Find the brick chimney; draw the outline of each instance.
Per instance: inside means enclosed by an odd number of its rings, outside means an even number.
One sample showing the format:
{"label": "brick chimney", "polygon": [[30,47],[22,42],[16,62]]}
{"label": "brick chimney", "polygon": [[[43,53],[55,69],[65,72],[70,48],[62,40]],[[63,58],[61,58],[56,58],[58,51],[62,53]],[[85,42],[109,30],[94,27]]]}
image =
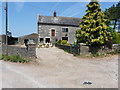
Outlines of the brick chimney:
{"label": "brick chimney", "polygon": [[54,11],[54,17],[58,16],[57,15],[56,11]]}

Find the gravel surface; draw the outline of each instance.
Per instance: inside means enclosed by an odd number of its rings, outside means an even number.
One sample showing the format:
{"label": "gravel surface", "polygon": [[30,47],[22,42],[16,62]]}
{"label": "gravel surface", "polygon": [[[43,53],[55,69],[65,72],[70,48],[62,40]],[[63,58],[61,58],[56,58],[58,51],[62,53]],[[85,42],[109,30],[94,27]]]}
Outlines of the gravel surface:
{"label": "gravel surface", "polygon": [[[117,88],[118,86],[118,56],[116,55],[103,58],[81,58],[75,57],[71,54],[69,54],[57,48],[53,47],[54,48],[43,48],[37,49],[37,54],[38,58],[37,61],[39,64],[32,63],[24,64],[15,63],[0,61],[0,64],[2,64],[2,77],[2,87],[5,88]],[[90,82],[93,84],[86,84],[86,82]]]}

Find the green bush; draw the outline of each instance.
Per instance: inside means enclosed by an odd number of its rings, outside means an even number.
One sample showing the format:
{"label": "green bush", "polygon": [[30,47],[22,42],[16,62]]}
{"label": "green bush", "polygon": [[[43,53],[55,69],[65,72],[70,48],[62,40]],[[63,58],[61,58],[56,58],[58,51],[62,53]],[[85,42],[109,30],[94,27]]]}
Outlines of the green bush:
{"label": "green bush", "polygon": [[17,62],[22,63],[29,62],[29,60],[24,59],[19,56],[20,55],[12,56],[2,55],[1,59],[3,59],[5,61]]}
{"label": "green bush", "polygon": [[97,57],[101,55],[98,53],[96,53],[91,55],[94,57]]}
{"label": "green bush", "polygon": [[120,44],[120,37],[118,33],[117,31],[116,33],[115,29],[113,33],[112,32],[113,42],[115,44]]}
{"label": "green bush", "polygon": [[57,44],[61,44],[61,40],[59,40],[55,43]]}
{"label": "green bush", "polygon": [[73,46],[78,45],[77,42],[75,42],[72,44]]}
{"label": "green bush", "polygon": [[63,45],[67,44],[67,40],[62,40],[61,43]]}
{"label": "green bush", "polygon": [[65,43],[67,44],[63,44],[66,45],[72,45],[69,43]]}
{"label": "green bush", "polygon": [[2,54],[0,54],[0,61],[2,58]]}

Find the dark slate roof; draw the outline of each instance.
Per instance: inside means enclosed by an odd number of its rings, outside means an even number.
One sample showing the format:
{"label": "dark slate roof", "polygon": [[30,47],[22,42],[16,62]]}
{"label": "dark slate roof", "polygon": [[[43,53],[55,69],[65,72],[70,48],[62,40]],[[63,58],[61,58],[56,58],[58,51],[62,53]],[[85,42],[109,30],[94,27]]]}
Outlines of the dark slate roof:
{"label": "dark slate roof", "polygon": [[47,16],[43,16],[39,15],[38,18],[38,23],[41,24],[55,25],[59,25],[72,26],[79,26],[79,24],[82,20],[80,18],[66,17],[61,17]]}

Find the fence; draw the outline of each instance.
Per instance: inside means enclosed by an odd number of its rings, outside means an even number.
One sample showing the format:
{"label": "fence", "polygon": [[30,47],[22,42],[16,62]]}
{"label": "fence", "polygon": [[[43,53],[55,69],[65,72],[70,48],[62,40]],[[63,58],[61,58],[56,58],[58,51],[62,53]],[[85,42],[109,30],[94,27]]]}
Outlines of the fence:
{"label": "fence", "polygon": [[80,46],[78,45],[73,46],[65,45],[57,45],[56,43],[56,47],[57,47],[66,51],[70,53],[75,55],[79,55],[80,53]]}

